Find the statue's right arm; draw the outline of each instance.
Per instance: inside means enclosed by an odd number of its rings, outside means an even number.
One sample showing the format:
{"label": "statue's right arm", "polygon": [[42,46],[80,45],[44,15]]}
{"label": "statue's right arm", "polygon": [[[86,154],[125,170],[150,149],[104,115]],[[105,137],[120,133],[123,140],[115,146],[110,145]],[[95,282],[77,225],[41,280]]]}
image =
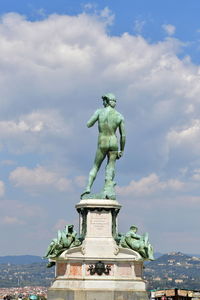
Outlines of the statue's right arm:
{"label": "statue's right arm", "polygon": [[100,112],[99,108],[98,111],[97,109],[89,120],[88,119],[87,126],[88,128],[93,126],[98,119],[99,115],[99,110]]}
{"label": "statue's right arm", "polygon": [[121,153],[123,153],[125,145],[126,137],[125,133],[124,118],[122,117],[119,127],[120,137],[120,149]]}
{"label": "statue's right arm", "polygon": [[137,234],[134,234],[134,238],[140,240],[141,240],[141,236]]}

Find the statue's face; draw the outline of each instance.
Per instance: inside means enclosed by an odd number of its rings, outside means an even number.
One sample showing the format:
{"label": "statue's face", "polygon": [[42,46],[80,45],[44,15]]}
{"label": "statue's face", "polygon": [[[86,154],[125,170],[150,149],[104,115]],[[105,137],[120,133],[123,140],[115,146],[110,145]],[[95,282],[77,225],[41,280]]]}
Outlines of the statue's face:
{"label": "statue's face", "polygon": [[103,105],[105,108],[108,104],[106,99],[104,97],[103,101]]}
{"label": "statue's face", "polygon": [[132,227],[131,230],[132,231],[135,233],[137,232],[137,228],[136,227]]}
{"label": "statue's face", "polygon": [[109,100],[109,104],[113,109],[116,105],[116,101],[114,100]]}

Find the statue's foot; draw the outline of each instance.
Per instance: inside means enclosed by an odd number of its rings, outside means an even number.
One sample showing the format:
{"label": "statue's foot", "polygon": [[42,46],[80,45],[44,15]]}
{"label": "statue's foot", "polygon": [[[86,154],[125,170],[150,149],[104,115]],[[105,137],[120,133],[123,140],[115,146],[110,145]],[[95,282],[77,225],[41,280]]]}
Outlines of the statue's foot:
{"label": "statue's foot", "polygon": [[81,195],[81,200],[83,196],[87,194],[90,194],[90,189],[88,187]]}
{"label": "statue's foot", "polygon": [[55,265],[55,262],[50,262],[47,264],[47,268],[50,268]]}
{"label": "statue's foot", "polygon": [[154,256],[151,255],[147,258],[151,261],[154,261],[155,260]]}

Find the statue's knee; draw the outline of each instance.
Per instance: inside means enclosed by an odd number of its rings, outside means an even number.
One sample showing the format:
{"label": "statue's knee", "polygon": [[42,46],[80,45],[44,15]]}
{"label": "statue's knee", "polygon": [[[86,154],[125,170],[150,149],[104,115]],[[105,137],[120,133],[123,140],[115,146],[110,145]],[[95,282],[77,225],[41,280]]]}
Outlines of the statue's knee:
{"label": "statue's knee", "polygon": [[97,173],[98,169],[97,168],[93,168],[90,172],[90,174],[88,174],[92,177],[95,177]]}

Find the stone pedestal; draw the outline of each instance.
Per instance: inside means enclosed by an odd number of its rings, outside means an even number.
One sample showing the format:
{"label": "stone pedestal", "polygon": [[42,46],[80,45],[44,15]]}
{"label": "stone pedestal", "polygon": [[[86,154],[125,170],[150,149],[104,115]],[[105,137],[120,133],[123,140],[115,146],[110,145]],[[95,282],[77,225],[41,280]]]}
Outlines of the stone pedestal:
{"label": "stone pedestal", "polygon": [[142,277],[143,265],[143,261],[140,255],[135,251],[125,248],[119,247],[115,240],[117,229],[117,216],[121,207],[117,201],[111,200],[89,199],[87,200],[82,200],[75,206],[79,214],[80,224],[80,234],[84,239],[81,246],[69,249],[62,253],[59,257],[55,259],[56,265],[56,270],[55,279],[51,287],[48,292],[48,300],[139,300],[148,299],[145,287],[145,283]]}

